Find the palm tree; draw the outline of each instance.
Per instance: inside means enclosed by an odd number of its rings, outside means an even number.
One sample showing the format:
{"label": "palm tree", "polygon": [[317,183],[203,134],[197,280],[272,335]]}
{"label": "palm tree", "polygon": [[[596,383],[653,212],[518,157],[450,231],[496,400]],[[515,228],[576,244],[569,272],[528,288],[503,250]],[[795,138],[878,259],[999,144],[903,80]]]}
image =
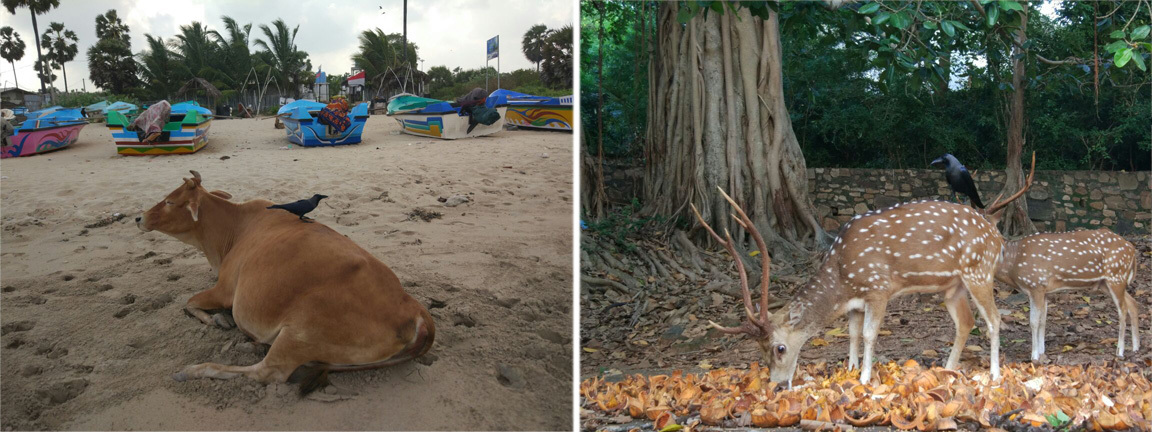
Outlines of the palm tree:
{"label": "palm tree", "polygon": [[263,48],[268,55],[261,56],[270,61],[269,66],[274,68],[279,82],[290,88],[293,94],[298,97],[301,83],[309,76],[310,63],[307,59],[307,53],[297,49],[294,41],[300,25],[290,30],[281,18],[272,22],[274,29],[262,24],[260,27],[265,39],[256,39],[255,44]]}
{"label": "palm tree", "polygon": [[[32,40],[35,42],[39,37],[39,33],[37,23],[36,16],[43,14],[59,6],[59,0],[2,0],[2,4],[11,14],[15,15],[17,8],[24,7],[28,7],[31,14],[34,33]],[[43,62],[43,57],[39,45],[34,43],[37,50],[38,61]],[[46,89],[42,73],[37,73],[41,78],[41,93],[46,93]]]}
{"label": "palm tree", "polygon": [[25,44],[20,37],[19,34],[14,31],[12,27],[6,26],[0,29],[0,56],[5,60],[9,61],[13,69],[13,76],[16,81],[16,87],[19,87],[14,66],[14,62],[22,59],[24,55]]}
{"label": "palm tree", "polygon": [[116,10],[112,9],[96,17],[96,33],[99,39],[87,52],[89,70],[91,82],[96,86],[117,94],[122,94],[138,86],[138,66],[133,57],[129,32],[129,26],[119,19]]}
{"label": "palm tree", "polygon": [[53,69],[59,67],[63,72],[65,88],[65,92],[68,93],[68,86],[66,70],[64,64],[73,60],[78,52],[77,43],[78,39],[76,34],[70,30],[66,30],[62,23],[52,22],[44,35],[42,35],[41,46],[48,51],[48,56],[52,61],[52,65]]}
{"label": "palm tree", "polygon": [[212,40],[214,35],[219,36],[214,31],[210,31],[202,23],[193,21],[190,25],[180,25],[180,33],[176,35],[176,47],[192,75],[196,77],[206,78],[210,80],[215,79],[218,72],[211,63],[215,57],[216,44]]}
{"label": "palm tree", "polygon": [[542,24],[538,24],[531,27],[524,35],[522,41],[522,51],[529,61],[537,65],[537,72],[539,72],[540,62],[544,59],[543,50],[544,45],[549,33],[548,28]]}
{"label": "palm tree", "polygon": [[152,97],[167,99],[175,92],[184,81],[183,77],[190,75],[186,65],[177,53],[173,52],[163,38],[145,34],[148,50],[139,54],[139,64],[142,77],[147,87],[151,92]]}
{"label": "palm tree", "polygon": [[110,9],[104,14],[96,16],[96,33],[98,39],[118,39],[126,43],[130,43],[129,27],[120,20],[115,9]]}
{"label": "palm tree", "polygon": [[222,53],[221,57],[222,63],[219,68],[223,76],[228,82],[228,87],[239,88],[244,85],[240,81],[248,74],[252,67],[252,58],[250,50],[250,35],[252,24],[239,25],[234,19],[228,16],[221,16],[225,26],[226,37],[219,32],[215,31],[210,32],[214,36],[218,52]]}
{"label": "palm tree", "polygon": [[[401,33],[385,34],[381,29],[377,28],[373,30],[364,30],[359,37],[360,44],[358,52],[351,57],[355,66],[364,70],[369,82],[378,82],[388,70],[402,66],[404,54],[402,52],[404,42]],[[408,64],[418,62],[417,49],[414,44],[408,43],[407,58],[412,59]]]}

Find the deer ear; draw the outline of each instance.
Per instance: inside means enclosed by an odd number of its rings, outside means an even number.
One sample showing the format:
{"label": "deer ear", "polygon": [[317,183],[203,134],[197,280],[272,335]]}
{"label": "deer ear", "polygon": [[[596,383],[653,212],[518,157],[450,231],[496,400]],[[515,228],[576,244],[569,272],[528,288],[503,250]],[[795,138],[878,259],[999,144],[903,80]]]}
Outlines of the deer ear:
{"label": "deer ear", "polygon": [[804,306],[798,302],[794,302],[789,308],[787,312],[788,313],[787,318],[788,316],[787,324],[790,326],[794,326],[799,323],[799,322],[804,310]]}

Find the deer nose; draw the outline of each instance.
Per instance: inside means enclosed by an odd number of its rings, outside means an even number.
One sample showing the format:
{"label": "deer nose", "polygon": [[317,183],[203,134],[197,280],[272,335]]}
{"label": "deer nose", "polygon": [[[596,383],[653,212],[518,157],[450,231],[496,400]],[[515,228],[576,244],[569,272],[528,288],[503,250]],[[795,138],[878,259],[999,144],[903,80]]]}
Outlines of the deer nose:
{"label": "deer nose", "polygon": [[776,383],[774,390],[776,392],[787,390],[787,383]]}
{"label": "deer nose", "polygon": [[136,217],[135,220],[135,222],[139,223],[141,221],[141,217]]}

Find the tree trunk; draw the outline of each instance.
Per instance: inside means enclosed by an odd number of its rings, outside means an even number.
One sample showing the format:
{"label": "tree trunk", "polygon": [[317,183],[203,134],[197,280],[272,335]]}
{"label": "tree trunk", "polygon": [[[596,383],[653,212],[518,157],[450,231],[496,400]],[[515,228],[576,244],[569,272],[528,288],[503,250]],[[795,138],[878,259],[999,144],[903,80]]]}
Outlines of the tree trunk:
{"label": "tree trunk", "polygon": [[589,177],[591,181],[583,182],[582,187],[588,186],[593,192],[591,196],[583,196],[588,200],[582,200],[582,208],[587,216],[597,219],[605,215],[605,211],[607,204],[606,192],[604,188],[603,131],[603,112],[604,108],[603,85],[603,31],[604,3],[597,3],[596,7],[599,13],[598,42],[597,90],[598,102],[596,109],[598,132],[598,153],[595,162],[591,161],[592,156],[589,152],[581,151],[584,161],[581,166],[582,174]]}
{"label": "tree trunk", "polygon": [[67,94],[69,90],[68,89],[67,78],[66,69],[64,63],[61,63],[61,67],[63,75],[65,87],[65,93]]}
{"label": "tree trunk", "polygon": [[[36,47],[38,59],[43,66],[44,62],[39,42],[40,35],[39,35],[36,15],[29,6],[30,13],[32,14],[32,21],[34,32],[33,42]],[[41,96],[46,93],[46,87],[43,78],[38,76],[39,81],[40,79]],[[43,109],[44,102],[42,100],[41,104]]]}
{"label": "tree trunk", "polygon": [[687,204],[695,204],[705,220],[719,232],[728,229],[741,244],[746,236],[729,220],[730,208],[716,189],[725,189],[747,213],[767,240],[771,253],[795,254],[828,241],[817,220],[807,194],[806,165],[784,104],[778,15],[774,11],[766,21],[754,17],[744,8],[734,17],[732,13],[699,15],[682,25],[677,20],[678,4],[665,2],[659,5],[654,52],[650,59],[650,92],[644,190],[645,212],[693,220]]}
{"label": "tree trunk", "polygon": [[[1022,168],[1021,158],[1024,141],[1024,90],[1026,85],[1025,78],[1025,52],[1020,48],[1026,41],[1026,29],[1028,17],[1027,8],[1021,15],[1021,24],[1015,35],[1017,42],[1013,50],[1013,69],[1012,82],[1013,88],[1008,115],[1007,158],[1004,196],[1009,196],[1023,187],[1025,178]],[[1003,232],[1009,235],[1029,234],[1037,231],[1028,214],[1027,195],[1015,201],[1005,208]]]}
{"label": "tree trunk", "polygon": [[12,65],[13,72],[13,76],[15,84],[16,87],[19,88],[18,83],[18,78],[16,75],[16,71],[14,67],[14,62],[10,62],[11,67]]}

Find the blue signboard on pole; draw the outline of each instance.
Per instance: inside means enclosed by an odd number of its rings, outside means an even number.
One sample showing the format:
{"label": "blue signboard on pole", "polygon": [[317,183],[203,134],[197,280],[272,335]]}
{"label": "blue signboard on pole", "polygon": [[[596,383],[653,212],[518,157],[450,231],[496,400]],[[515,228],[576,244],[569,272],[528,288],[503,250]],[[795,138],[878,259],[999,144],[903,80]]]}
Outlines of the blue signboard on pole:
{"label": "blue signboard on pole", "polygon": [[494,58],[498,58],[499,44],[499,36],[495,37],[487,41],[487,59],[490,60]]}

